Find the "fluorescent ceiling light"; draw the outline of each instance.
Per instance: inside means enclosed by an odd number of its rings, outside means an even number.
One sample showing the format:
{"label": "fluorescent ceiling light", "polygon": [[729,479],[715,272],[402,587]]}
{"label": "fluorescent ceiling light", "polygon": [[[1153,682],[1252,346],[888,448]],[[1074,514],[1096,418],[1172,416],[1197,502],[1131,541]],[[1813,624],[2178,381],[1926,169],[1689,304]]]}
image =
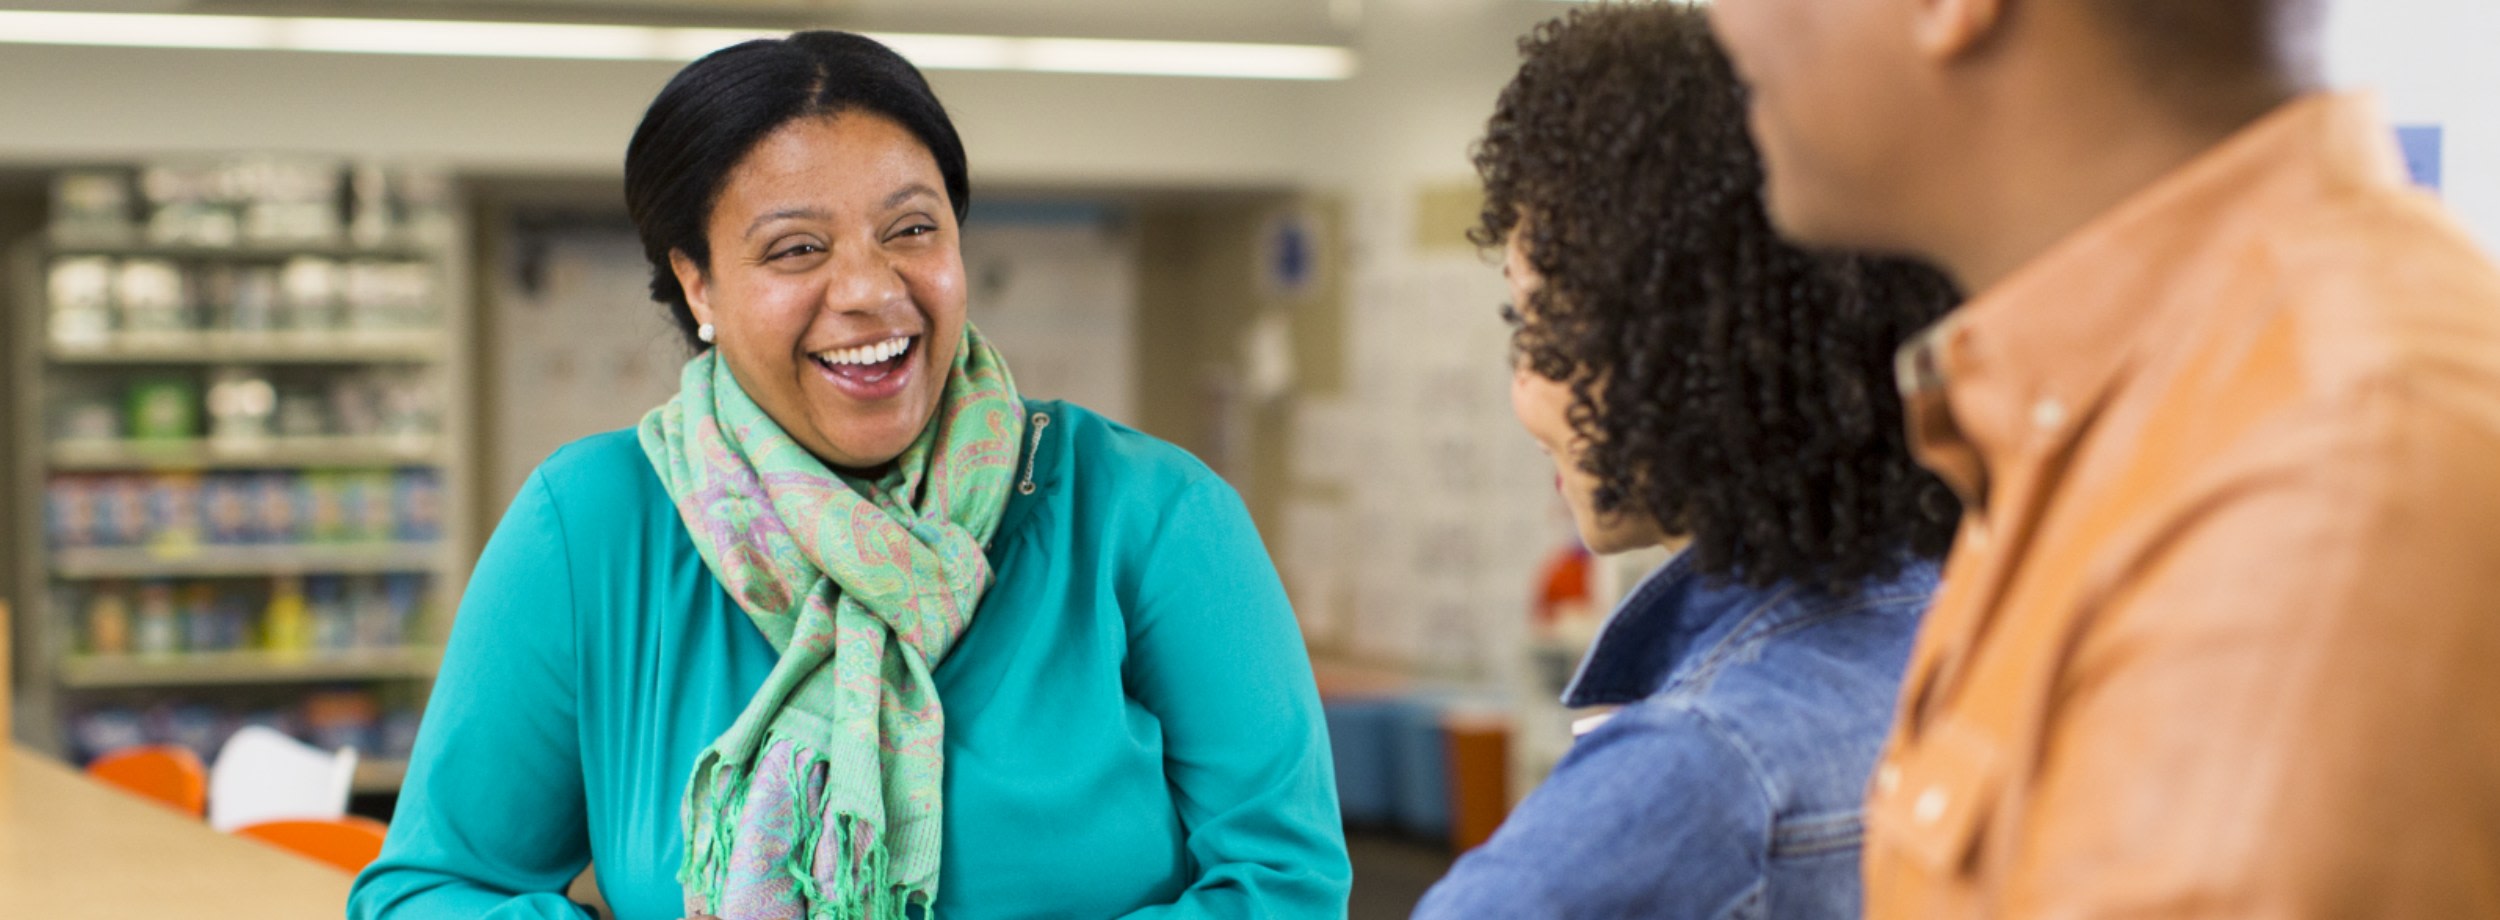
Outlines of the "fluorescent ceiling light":
{"label": "fluorescent ceiling light", "polygon": [[[782,34],[746,30],[573,24],[169,14],[80,13],[0,10],[0,43],[607,60],[686,61],[740,41]],[[1349,49],[1331,46],[1024,37],[906,33],[869,33],[924,69],[985,70],[1338,81],[1353,76],[1357,59]]]}

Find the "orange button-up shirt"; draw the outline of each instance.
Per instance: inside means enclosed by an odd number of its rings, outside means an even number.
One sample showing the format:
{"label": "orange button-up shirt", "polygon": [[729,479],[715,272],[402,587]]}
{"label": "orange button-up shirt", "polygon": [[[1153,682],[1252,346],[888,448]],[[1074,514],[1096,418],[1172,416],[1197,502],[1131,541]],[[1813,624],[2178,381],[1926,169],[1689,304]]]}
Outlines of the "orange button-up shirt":
{"label": "orange button-up shirt", "polygon": [[2292,102],[2071,237],[1904,349],[1902,364],[1916,451],[1963,494],[1970,511],[1909,669],[1896,728],[1870,790],[1865,870],[1870,915],[1881,920],[2022,917],[2500,918],[2500,273],[2428,196],[2406,187],[2388,130],[2365,99],[2319,95]]}

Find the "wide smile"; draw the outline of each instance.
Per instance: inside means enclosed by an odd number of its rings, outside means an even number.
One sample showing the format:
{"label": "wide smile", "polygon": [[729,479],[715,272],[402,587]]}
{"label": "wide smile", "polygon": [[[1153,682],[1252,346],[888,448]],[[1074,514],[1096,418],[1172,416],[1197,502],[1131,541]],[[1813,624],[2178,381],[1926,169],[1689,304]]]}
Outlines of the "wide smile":
{"label": "wide smile", "polygon": [[890,398],[903,392],[914,374],[913,360],[919,352],[920,335],[899,335],[877,341],[809,354],[821,375],[842,394],[861,401],[874,401]]}

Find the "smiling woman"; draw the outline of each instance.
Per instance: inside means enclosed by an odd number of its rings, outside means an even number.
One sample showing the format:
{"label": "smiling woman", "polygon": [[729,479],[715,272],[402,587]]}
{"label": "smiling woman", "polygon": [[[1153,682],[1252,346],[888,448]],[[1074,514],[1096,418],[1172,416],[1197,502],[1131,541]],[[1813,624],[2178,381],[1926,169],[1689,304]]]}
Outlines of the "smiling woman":
{"label": "smiling woman", "polygon": [[539,468],[488,545],[462,607],[383,858],[359,880],[350,910],[355,917],[585,916],[559,893],[588,861],[619,920],[1058,916],[1341,917],[1350,883],[1312,677],[1281,588],[1237,495],[1187,454],[1070,404],[1025,399],[999,356],[968,323],[959,235],[970,192],[962,143],[920,74],[890,50],[858,35],[817,32],[739,45],[695,62],[660,92],[627,150],[627,200],[653,269],[651,288],[696,348],[676,395],[637,427],[570,445]]}

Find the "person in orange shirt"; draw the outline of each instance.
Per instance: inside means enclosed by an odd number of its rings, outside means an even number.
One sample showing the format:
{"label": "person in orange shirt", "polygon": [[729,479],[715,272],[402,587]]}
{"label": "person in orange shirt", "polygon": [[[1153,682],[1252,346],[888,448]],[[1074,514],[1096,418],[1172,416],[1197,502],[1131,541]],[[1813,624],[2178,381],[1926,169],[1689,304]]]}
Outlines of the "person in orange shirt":
{"label": "person in orange shirt", "polygon": [[2391,134],[2369,99],[2319,90],[2318,0],[1718,0],[1713,22],[1752,91],[1750,121],[1767,160],[1769,206],[1781,229],[1805,242],[1918,255],[1943,265],[1976,297],[1903,350],[1900,367],[1915,452],[1962,494],[1967,516],[1909,667],[1896,724],[1870,789],[1864,871],[1871,917],[2306,917],[2453,918],[2500,916],[2500,329],[2500,273],[2432,199],[2406,185]]}

